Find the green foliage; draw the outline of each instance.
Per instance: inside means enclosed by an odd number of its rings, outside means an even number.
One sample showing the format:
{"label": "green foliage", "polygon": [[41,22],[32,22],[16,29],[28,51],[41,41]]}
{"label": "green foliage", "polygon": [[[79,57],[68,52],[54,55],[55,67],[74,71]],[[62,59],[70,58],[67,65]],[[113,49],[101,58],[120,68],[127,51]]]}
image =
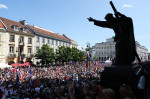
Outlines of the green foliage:
{"label": "green foliage", "polygon": [[51,63],[55,61],[56,55],[52,47],[51,49],[47,44],[43,44],[41,48],[42,49],[39,49],[35,55],[35,56],[37,59],[41,59],[41,63],[43,64],[47,64]]}
{"label": "green foliage", "polygon": [[75,62],[79,61],[83,61],[84,53],[85,52],[81,51],[78,49],[74,47],[70,48],[70,47],[61,46],[60,48],[59,46],[57,53],[56,52],[57,56],[57,59],[56,57],[57,61],[65,63],[64,62],[74,61]]}
{"label": "green foliage", "polygon": [[63,62],[61,63],[73,61],[75,62],[80,61],[80,62],[83,61],[83,57],[85,57],[85,52],[81,51],[78,49],[74,47],[71,47],[73,48],[63,46],[59,47],[56,53],[54,52],[52,48],[51,48],[46,44],[42,44],[44,45],[40,48],[42,49],[39,49],[35,55],[35,56],[37,59],[41,59],[41,63],[43,64],[47,64],[51,63],[55,61],[56,62]]}
{"label": "green foliage", "polygon": [[93,48],[89,46],[92,45],[88,42],[87,41],[87,46],[86,51],[89,51]]}
{"label": "green foliage", "polygon": [[95,53],[93,57],[94,60],[98,60],[98,57],[96,53]]}

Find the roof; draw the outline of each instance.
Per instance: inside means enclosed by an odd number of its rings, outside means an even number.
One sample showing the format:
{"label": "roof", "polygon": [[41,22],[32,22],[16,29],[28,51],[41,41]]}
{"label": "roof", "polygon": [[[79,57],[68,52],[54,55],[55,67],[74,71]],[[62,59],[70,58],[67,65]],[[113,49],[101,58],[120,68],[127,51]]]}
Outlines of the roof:
{"label": "roof", "polygon": [[75,42],[75,41],[71,39],[64,34],[63,35],[64,37],[71,41]]}
{"label": "roof", "polygon": [[47,35],[58,38],[65,40],[69,41],[68,40],[68,39],[63,36],[49,31],[39,28],[38,28],[34,26],[28,25],[28,26],[36,32],[39,33]]}
{"label": "roof", "polygon": [[0,21],[0,28],[6,29],[5,28],[4,24]]}
{"label": "roof", "polygon": [[[4,18],[0,17],[0,19],[3,21],[1,22],[0,23],[0,27],[3,28],[4,28],[4,25],[2,25],[2,22],[5,24],[7,28],[7,30],[14,31],[15,31],[12,26],[17,25],[18,26],[18,30],[20,30],[17,32],[21,32],[24,33],[22,29],[23,28],[27,27],[26,26],[21,24],[21,23],[14,21]],[[27,29],[27,34],[32,34],[27,28],[26,31]]]}
{"label": "roof", "polygon": [[[16,32],[13,28],[13,26],[16,26],[14,25],[18,26],[18,32],[24,33],[22,29],[22,28],[27,27],[19,22],[14,21],[4,18],[0,17],[0,28],[1,28],[12,31]],[[57,34],[51,31],[41,28],[39,28],[35,26],[27,25],[29,27],[33,30],[34,30],[34,32],[39,33],[53,37],[61,39],[67,41],[74,41],[65,35],[63,35]],[[27,34],[32,34],[33,35],[33,33],[32,33],[33,31],[30,31],[28,27],[26,30],[27,30]]]}

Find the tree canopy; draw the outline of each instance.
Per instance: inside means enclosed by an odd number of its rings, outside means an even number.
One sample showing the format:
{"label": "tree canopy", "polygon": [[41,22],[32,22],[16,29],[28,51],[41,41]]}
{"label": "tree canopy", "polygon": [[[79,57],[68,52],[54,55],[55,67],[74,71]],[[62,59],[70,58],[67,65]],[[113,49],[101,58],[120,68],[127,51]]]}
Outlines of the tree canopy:
{"label": "tree canopy", "polygon": [[51,63],[55,61],[56,55],[52,47],[51,49],[47,44],[43,44],[41,48],[42,49],[39,49],[35,55],[35,56],[37,59],[41,59],[41,63],[43,64],[47,64]]}

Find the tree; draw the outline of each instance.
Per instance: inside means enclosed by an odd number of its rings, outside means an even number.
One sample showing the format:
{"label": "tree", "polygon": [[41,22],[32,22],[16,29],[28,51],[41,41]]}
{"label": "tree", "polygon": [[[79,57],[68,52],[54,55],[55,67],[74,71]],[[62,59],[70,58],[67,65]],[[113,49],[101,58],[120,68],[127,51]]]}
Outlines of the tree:
{"label": "tree", "polygon": [[60,48],[59,46],[57,53],[56,51],[57,57],[57,61],[62,62],[64,65],[64,62],[68,62],[72,61],[76,62],[79,61],[83,61],[83,57],[85,56],[83,51],[81,51],[78,49],[74,47],[70,48],[70,47],[61,46]]}
{"label": "tree", "polygon": [[72,59],[73,57],[72,61],[76,62],[80,60],[79,51],[80,50],[74,47],[72,47]]}
{"label": "tree", "polygon": [[80,50],[79,53],[79,57],[80,57],[79,61],[82,62],[83,60],[84,62],[83,57],[87,57],[86,56],[85,52]]}
{"label": "tree", "polygon": [[64,46],[60,46],[62,47],[58,47],[58,51],[56,52],[57,54],[57,59],[58,61],[63,63],[63,65],[65,61],[66,63],[67,58],[66,60],[67,56],[66,51],[66,47]]}
{"label": "tree", "polygon": [[47,44],[43,44],[41,48],[42,49],[40,49],[36,52],[35,56],[37,59],[41,59],[41,61],[42,65],[46,64],[47,65],[50,63],[54,62],[56,58],[56,55],[52,47],[51,49]]}
{"label": "tree", "polygon": [[86,51],[90,51],[92,48],[89,46],[91,45],[88,41],[86,44],[87,46]]}
{"label": "tree", "polygon": [[98,60],[98,57],[96,53],[95,53],[93,57],[94,60]]}

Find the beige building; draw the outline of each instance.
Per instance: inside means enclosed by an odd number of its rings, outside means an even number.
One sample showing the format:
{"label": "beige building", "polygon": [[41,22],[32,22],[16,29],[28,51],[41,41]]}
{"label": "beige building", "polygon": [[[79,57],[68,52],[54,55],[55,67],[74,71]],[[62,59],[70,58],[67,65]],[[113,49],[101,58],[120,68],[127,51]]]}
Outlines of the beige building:
{"label": "beige building", "polygon": [[[110,58],[115,57],[115,45],[116,43],[114,41],[113,37],[111,38],[107,38],[106,41],[107,42],[97,43],[93,46],[93,52],[95,52],[99,59],[100,60],[108,60],[109,58],[112,59]],[[135,43],[136,45],[136,50],[141,60],[148,60],[148,49],[144,46],[140,45],[140,43],[136,41]]]}
{"label": "beige building", "polygon": [[[35,26],[27,25],[26,23],[26,27],[28,27],[28,28],[32,33],[33,31],[34,37],[34,45],[35,43],[34,48],[34,55],[37,51],[37,50],[41,48],[43,44],[48,44],[50,48],[53,48],[54,52],[57,52],[58,48],[58,47],[63,46],[67,46],[72,48],[73,47],[77,47],[78,45],[77,43],[65,35],[64,34],[62,35],[58,33],[55,33],[49,30],[39,27],[34,25]],[[38,64],[39,61],[40,63],[40,59],[38,59],[34,58],[34,64]]]}
{"label": "beige building", "polygon": [[[0,17],[0,62],[8,64],[15,62],[15,64],[22,55],[23,59],[23,62],[30,61],[31,61],[35,64],[40,61],[35,58],[34,57],[34,56],[38,49],[42,47],[43,44],[48,44],[52,49],[53,47],[54,51],[55,53],[57,51],[59,46],[77,47],[78,45],[77,43],[65,35],[60,35],[59,33],[55,33],[51,31],[34,25],[35,26],[28,25],[26,21],[25,20],[18,22],[10,20]],[[19,58],[18,57],[19,55]]]}
{"label": "beige building", "polygon": [[[114,38],[109,38],[105,40],[107,41],[106,42],[98,43],[96,43],[93,47],[94,54],[95,52],[96,54],[97,55],[99,60],[108,60],[110,58],[115,57],[115,44],[116,44],[113,39]],[[92,56],[94,56],[93,54]]]}
{"label": "beige building", "polygon": [[140,45],[140,43],[136,41],[136,49],[139,56],[141,60],[148,60],[148,49],[144,46]]}
{"label": "beige building", "polygon": [[[33,47],[34,36],[26,27],[19,22],[17,22],[0,17],[0,62],[3,63],[9,64],[13,62],[18,62],[18,58],[20,61],[20,56],[24,57],[22,58],[24,62],[29,61],[33,61],[33,55],[34,47]],[[19,59],[18,57],[19,55]]]}

